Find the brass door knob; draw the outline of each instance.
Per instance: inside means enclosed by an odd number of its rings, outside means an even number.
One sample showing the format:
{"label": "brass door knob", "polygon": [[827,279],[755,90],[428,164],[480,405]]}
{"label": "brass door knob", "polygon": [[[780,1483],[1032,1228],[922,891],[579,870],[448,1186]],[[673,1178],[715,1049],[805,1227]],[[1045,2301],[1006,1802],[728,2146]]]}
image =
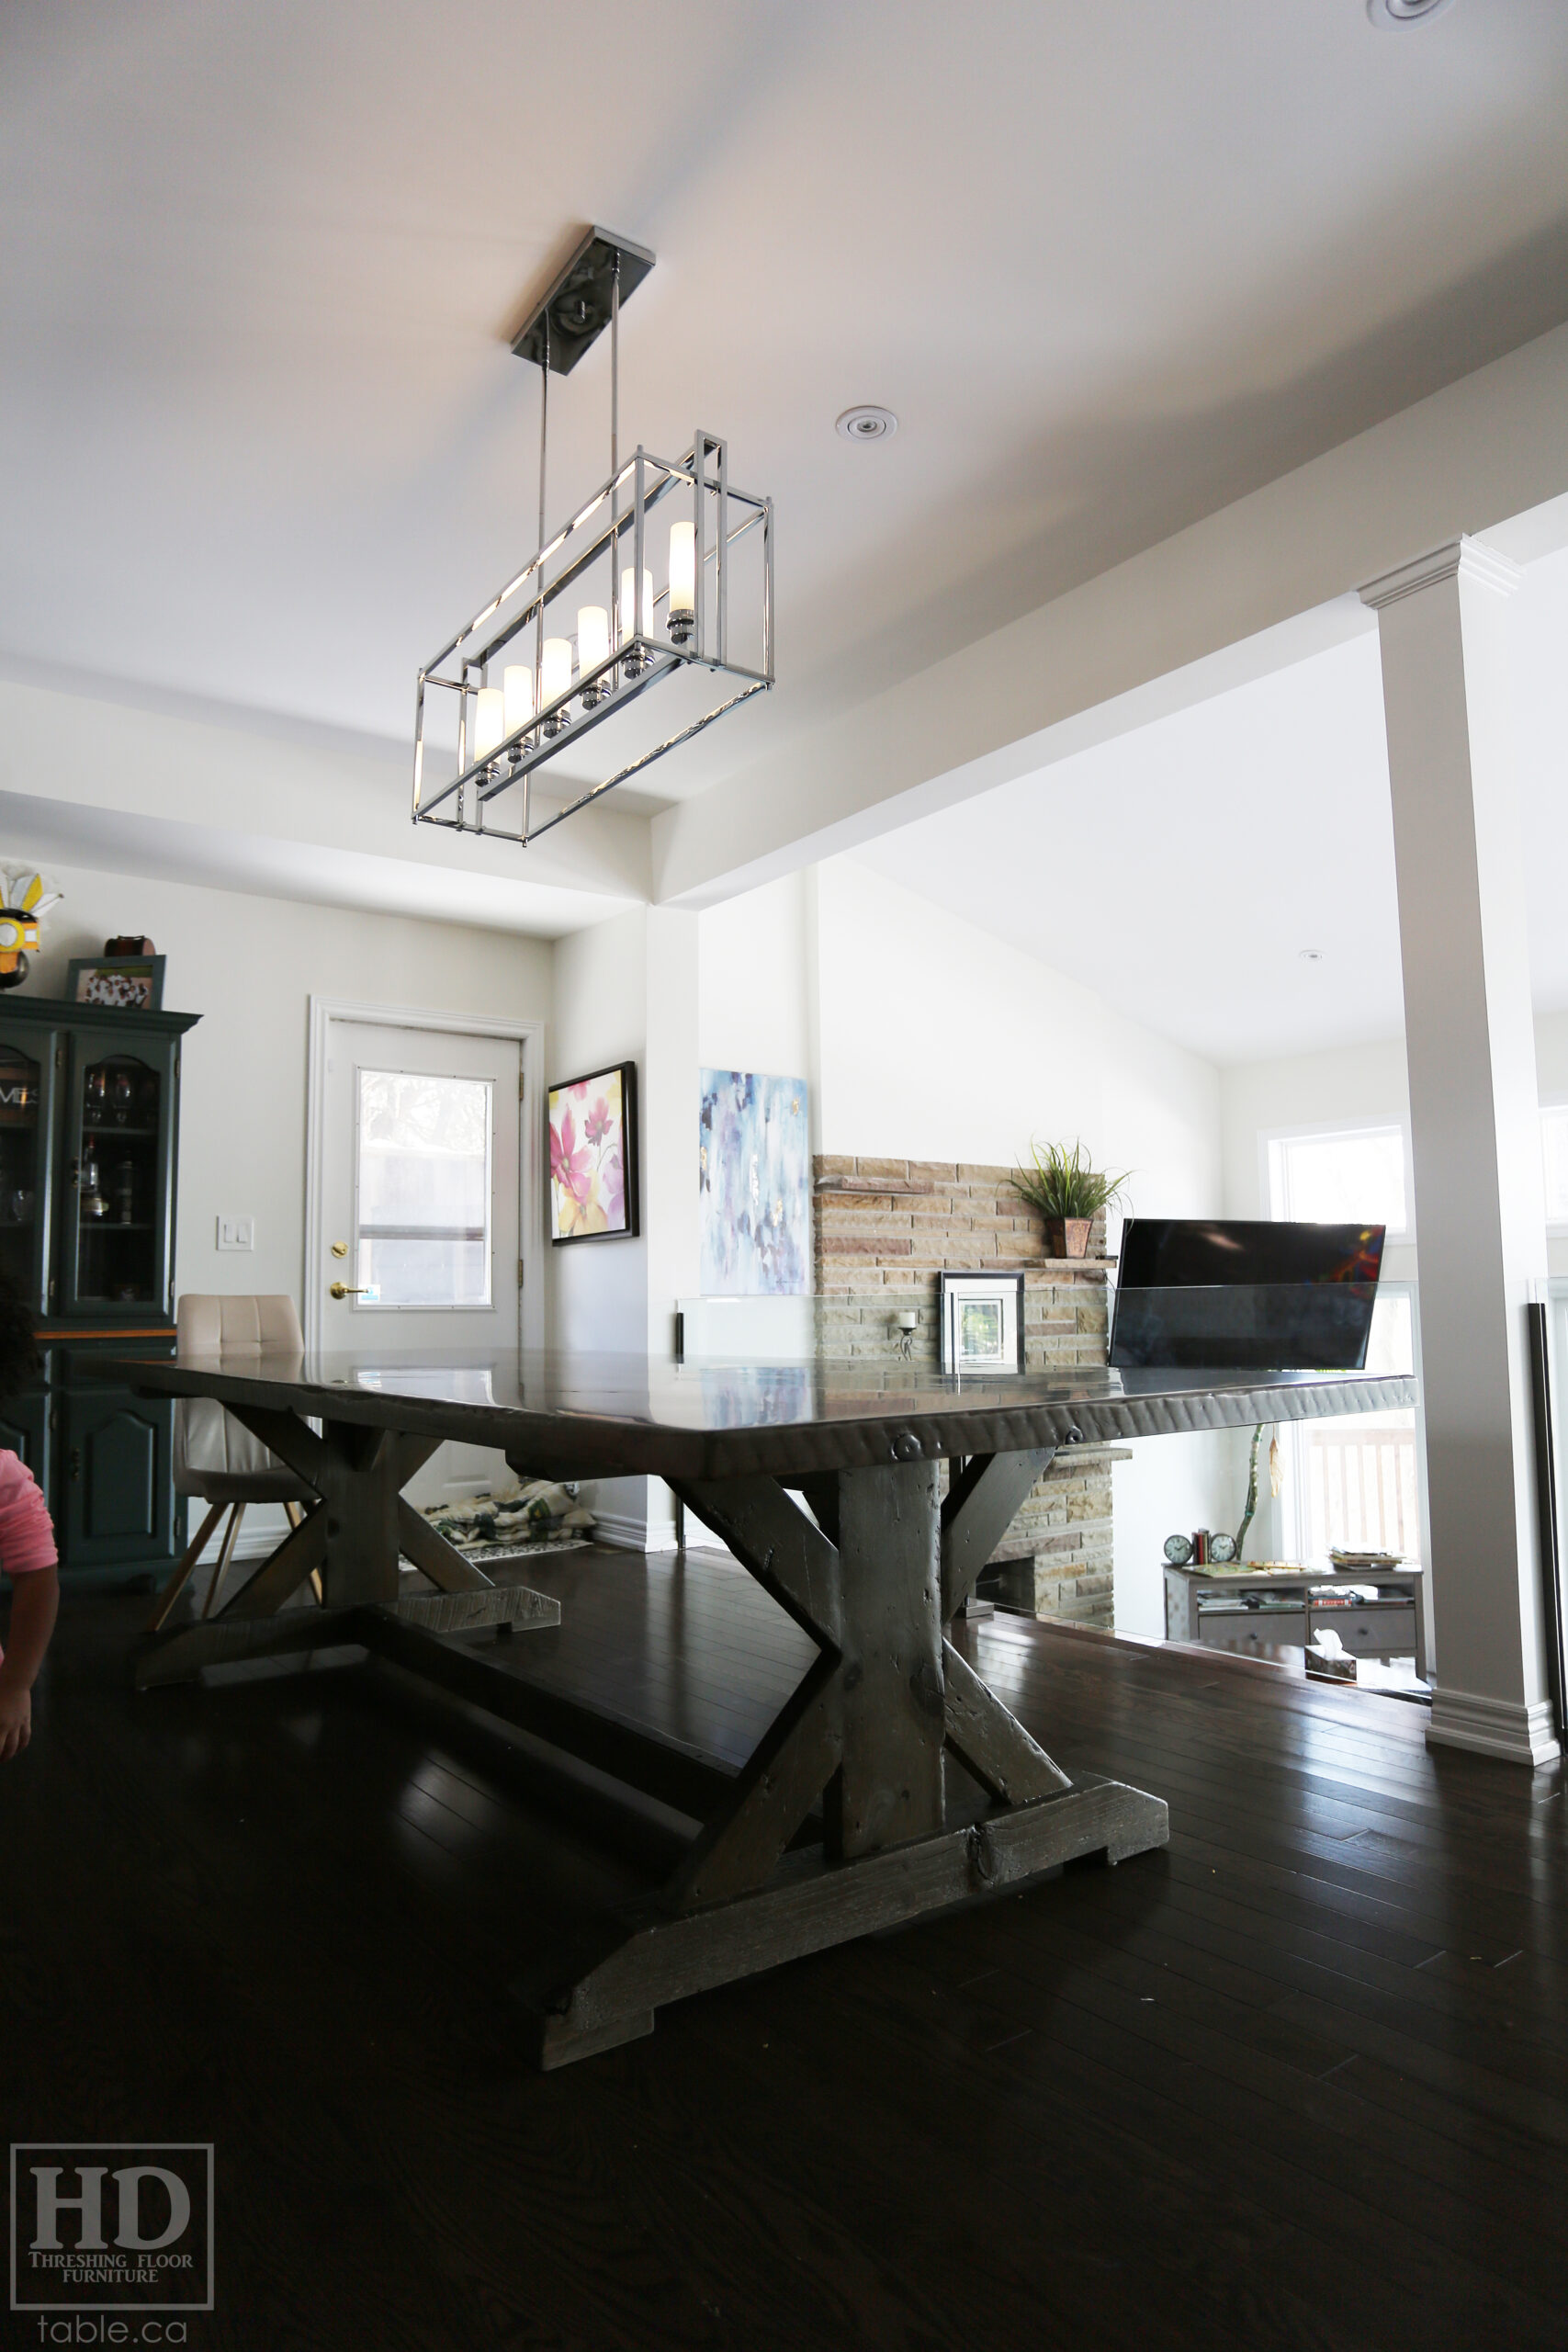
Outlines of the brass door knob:
{"label": "brass door knob", "polygon": [[348,1296],[360,1295],[371,1286],[349,1286],[339,1281],[335,1281],[330,1285],[329,1295],[335,1300],[341,1300]]}

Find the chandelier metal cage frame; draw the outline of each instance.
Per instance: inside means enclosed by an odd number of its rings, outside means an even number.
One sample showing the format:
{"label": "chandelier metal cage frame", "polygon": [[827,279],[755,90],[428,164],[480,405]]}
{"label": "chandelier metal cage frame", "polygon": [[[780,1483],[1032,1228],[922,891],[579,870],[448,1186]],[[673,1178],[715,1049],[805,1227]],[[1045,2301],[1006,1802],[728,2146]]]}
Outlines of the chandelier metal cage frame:
{"label": "chandelier metal cage frame", "polygon": [[[619,453],[618,343],[621,294],[646,276],[654,255],[594,228],[580,243],[548,294],[520,330],[512,348],[541,366],[539,549],[417,675],[412,820],[527,844],[705,730],[721,716],[773,685],[773,502],[730,483],[727,441],[699,428],[684,456],[667,460],[640,446],[623,462]],[[611,336],[611,469],[608,476],[564,527],[545,537],[549,373],[569,371],[607,323]],[[712,707],[542,814],[536,806],[534,778],[669,678],[705,672],[733,684]],[[589,608],[604,629],[603,650],[570,635],[546,639],[553,607],[608,559],[607,605]],[[752,533],[761,533],[761,565],[751,565],[760,608],[749,614],[761,662],[736,658],[736,546]],[[440,752],[426,726],[434,693],[457,696],[456,771],[435,775]],[[691,532],[680,582],[673,534],[665,584],[653,591],[650,520],[656,515]],[[497,805],[516,787],[510,808]]]}

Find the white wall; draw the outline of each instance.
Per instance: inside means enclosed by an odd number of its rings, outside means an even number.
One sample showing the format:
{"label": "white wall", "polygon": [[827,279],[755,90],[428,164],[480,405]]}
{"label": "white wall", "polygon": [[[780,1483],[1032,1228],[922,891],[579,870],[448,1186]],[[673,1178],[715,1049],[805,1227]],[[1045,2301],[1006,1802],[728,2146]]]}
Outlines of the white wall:
{"label": "white wall", "polygon": [[[621,1060],[644,1061],[647,1025],[646,980],[647,910],[638,908],[567,937],[556,944],[554,989],[557,1012],[550,1050],[548,1084],[566,1083]],[[551,1249],[555,1343],[566,1349],[639,1352],[645,1344],[647,1301],[647,1240],[642,1237]]]}
{"label": "white wall", "polygon": [[[557,945],[555,995],[558,1012],[550,1069],[551,1083],[572,1080],[618,1060],[635,1059],[638,1071],[640,1233],[636,1238],[570,1245],[551,1250],[557,1344],[566,1348],[668,1359],[672,1352],[674,1301],[697,1288],[698,1220],[696,1159],[698,1031],[698,918],[683,911],[641,907],[573,934]],[[640,1478],[598,1481],[588,1493],[604,1532],[614,1541],[657,1550],[674,1542],[671,1500],[660,1481]]]}
{"label": "white wall", "polygon": [[811,1080],[814,1072],[813,992],[808,974],[815,876],[810,871],[789,876],[704,911],[698,919],[698,1050],[702,1068],[761,1072]]}
{"label": "white wall", "polygon": [[[42,948],[22,989],[24,995],[63,995],[69,958],[99,953],[111,934],[145,934],[167,958],[164,1004],[202,1016],[183,1041],[176,1290],[286,1293],[302,1305],[308,999],[312,992],[386,1006],[415,1006],[458,1014],[502,1012],[548,1020],[551,1002],[551,951],[545,943],[491,931],[319,907],[184,884],[56,866],[49,868],[65,899],[45,920]],[[215,1223],[220,1212],[255,1218],[254,1254],[218,1253]]]}
{"label": "white wall", "polygon": [[[818,868],[816,907],[820,1148],[829,1152],[1014,1164],[1031,1140],[1083,1138],[1098,1165],[1131,1171],[1127,1204],[1144,1214],[1217,1215],[1223,1195],[1220,1074],[1209,1064],[1111,1010],[1086,981],[1054,969],[948,914],[856,860],[842,857]],[[1164,1633],[1161,1544],[1172,1530],[1235,1524],[1245,1487],[1245,1442],[1216,1433],[1141,1441],[1113,1471],[1116,1625],[1156,1639]],[[1068,887],[1091,887],[1081,865]],[[1233,1458],[1239,1442],[1244,1464],[1239,1484]]]}

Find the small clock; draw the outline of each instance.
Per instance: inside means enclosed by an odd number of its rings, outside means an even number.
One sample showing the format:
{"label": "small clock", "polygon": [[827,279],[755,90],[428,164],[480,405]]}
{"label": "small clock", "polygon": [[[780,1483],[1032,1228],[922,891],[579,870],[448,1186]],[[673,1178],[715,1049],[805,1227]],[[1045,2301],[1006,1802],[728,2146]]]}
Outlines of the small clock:
{"label": "small clock", "polygon": [[1182,1533],[1174,1533],[1166,1539],[1163,1549],[1165,1558],[1168,1564],[1178,1566],[1189,1565],[1192,1557],[1192,1545],[1189,1536]]}
{"label": "small clock", "polygon": [[1208,1550],[1210,1563],[1228,1566],[1236,1560],[1237,1554],[1235,1541],[1231,1535],[1221,1532],[1216,1532],[1210,1535]]}

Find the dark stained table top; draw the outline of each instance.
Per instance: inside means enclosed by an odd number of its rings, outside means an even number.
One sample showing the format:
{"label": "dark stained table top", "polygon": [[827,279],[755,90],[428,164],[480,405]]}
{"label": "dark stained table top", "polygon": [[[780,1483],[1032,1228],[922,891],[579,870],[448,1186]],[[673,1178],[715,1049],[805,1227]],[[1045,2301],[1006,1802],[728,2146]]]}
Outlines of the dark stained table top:
{"label": "dark stained table top", "polygon": [[1408,1407],[1416,1400],[1412,1378],[1339,1374],[1116,1371],[1101,1367],[984,1379],[951,1377],[914,1363],[826,1359],[785,1364],[687,1363],[604,1353],[408,1355],[379,1348],[349,1354],[223,1354],[102,1367],[142,1394],[197,1396],[466,1441],[503,1450],[520,1470],[563,1478],[643,1473],[688,1480],[762,1474],[785,1476],[948,1456],[1031,1449]]}

